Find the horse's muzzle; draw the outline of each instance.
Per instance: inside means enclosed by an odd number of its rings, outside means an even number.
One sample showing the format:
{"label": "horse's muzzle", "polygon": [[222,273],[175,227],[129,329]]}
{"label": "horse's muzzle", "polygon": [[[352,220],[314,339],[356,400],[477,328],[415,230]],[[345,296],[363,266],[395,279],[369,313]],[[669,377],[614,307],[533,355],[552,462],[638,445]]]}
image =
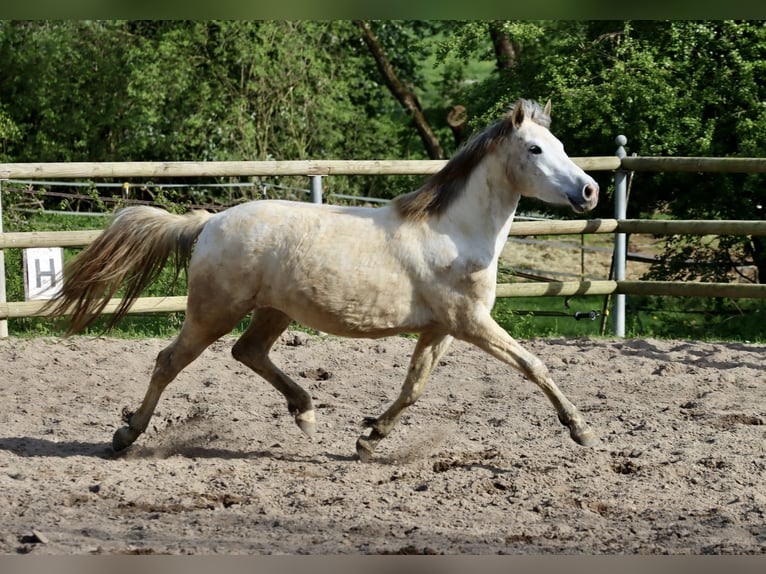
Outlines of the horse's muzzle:
{"label": "horse's muzzle", "polygon": [[597,205],[599,193],[599,186],[595,181],[591,181],[583,186],[579,195],[574,197],[570,196],[569,198],[571,207],[575,212],[580,213],[586,212],[592,210]]}

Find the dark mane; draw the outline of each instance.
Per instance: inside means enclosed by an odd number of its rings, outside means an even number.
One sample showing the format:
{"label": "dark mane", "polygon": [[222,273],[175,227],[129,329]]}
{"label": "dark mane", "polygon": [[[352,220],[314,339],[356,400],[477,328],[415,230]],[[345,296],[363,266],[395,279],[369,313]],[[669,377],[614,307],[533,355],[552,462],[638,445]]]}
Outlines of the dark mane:
{"label": "dark mane", "polygon": [[[469,176],[483,158],[494,150],[498,143],[510,135],[514,129],[513,110],[502,118],[481,131],[462,146],[441,170],[430,177],[418,190],[395,197],[393,204],[404,220],[415,221],[442,214],[462,192]],[[547,128],[550,124],[550,116],[535,102],[520,99],[516,106],[523,106],[524,116]]]}

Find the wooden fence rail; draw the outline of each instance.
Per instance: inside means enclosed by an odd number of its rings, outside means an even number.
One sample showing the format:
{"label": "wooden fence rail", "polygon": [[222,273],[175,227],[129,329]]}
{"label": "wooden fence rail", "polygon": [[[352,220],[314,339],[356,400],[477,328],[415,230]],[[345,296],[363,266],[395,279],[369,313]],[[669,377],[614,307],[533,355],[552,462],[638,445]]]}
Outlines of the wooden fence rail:
{"label": "wooden fence rail", "polygon": [[[766,284],[743,284],[657,281],[631,281],[591,280],[582,282],[574,281],[530,282],[526,283],[501,283],[497,285],[497,297],[502,298],[527,297],[544,297],[586,295],[609,295],[613,294],[703,297],[750,298],[766,299]],[[184,311],[186,307],[186,296],[172,296],[170,297],[146,297],[137,299],[128,314]],[[16,302],[0,303],[0,319],[7,319],[46,316],[43,311],[44,301]],[[104,310],[105,314],[113,313],[119,304],[120,299],[112,299]]]}
{"label": "wooden fence rail", "polygon": [[742,158],[736,157],[718,158],[696,157],[659,157],[634,156],[621,158],[620,169],[628,171],[671,172],[740,173],[766,173],[766,158]]}
{"label": "wooden fence rail", "polygon": [[[157,162],[101,162],[43,163],[10,163],[0,164],[0,179],[82,178],[87,179],[136,177],[141,178],[208,177],[240,176],[244,177],[263,176],[396,175],[428,175],[436,172],[446,164],[446,160],[299,160],[293,161]],[[572,157],[573,161],[586,171],[613,171],[618,169],[628,171],[671,172],[766,173],[766,158],[713,158],[705,157],[596,156],[592,157]]]}
{"label": "wooden fence rail", "polygon": [[[591,280],[593,281],[562,281],[497,284],[497,297],[524,297],[622,294],[641,295],[748,298],[766,298],[766,285],[689,282]],[[510,236],[537,235],[556,235],[596,233],[693,234],[766,235],[766,221],[739,221],[633,220],[596,219],[588,220],[516,222],[511,229]],[[100,230],[81,231],[0,233],[0,249],[15,248],[64,246],[83,246],[95,240]],[[186,296],[170,297],[150,297],[138,299],[129,312],[136,314],[143,313],[181,311],[185,310]],[[27,302],[0,302],[0,319],[43,316],[42,309],[46,302],[31,301]],[[112,313],[120,301],[115,299],[106,308],[105,313]]]}
{"label": "wooden fence rail", "polygon": [[48,247],[75,247],[89,245],[101,232],[101,230],[83,230],[81,231],[28,232],[12,232],[0,233],[0,249],[17,248]]}
{"label": "wooden fence rail", "polygon": [[[219,177],[232,176],[250,177],[257,176],[319,176],[342,175],[428,175],[436,172],[446,164],[447,160],[322,160],[309,161],[292,160],[288,161],[232,161],[190,162],[115,162],[29,163],[12,163],[0,164],[0,179],[82,178],[86,179],[135,177],[142,178]],[[614,156],[571,158],[583,169],[589,171],[610,171],[620,167],[620,159]]]}
{"label": "wooden fence rail", "polygon": [[[250,161],[228,162],[16,163],[0,164],[0,179],[42,179],[157,178],[296,175],[314,177],[334,175],[429,175],[441,169],[447,161],[433,160],[414,161],[410,160],[338,161]],[[626,294],[719,297],[766,297],[766,285],[626,281],[617,276],[615,281],[597,281],[499,284],[497,293],[500,297],[593,295]],[[543,222],[515,222],[510,235],[558,235],[614,232],[616,249],[626,234],[705,234],[766,235],[766,221],[667,221],[627,220],[623,212],[614,219]],[[586,171],[614,171],[616,184],[627,171],[657,171],[766,173],[766,158],[707,158],[627,157],[624,150],[625,138],[618,135],[617,142],[619,146],[616,156],[571,158]],[[3,233],[0,220],[0,258],[3,249],[51,246],[87,246],[100,231]],[[132,313],[179,311],[185,308],[185,297],[140,298],[131,309]],[[44,303],[35,301],[6,303],[0,294],[0,326],[9,318],[38,316]],[[119,302],[113,300],[105,310],[110,313]]]}
{"label": "wooden fence rail", "polygon": [[[594,219],[589,220],[539,221],[516,221],[511,228],[509,236],[548,235],[572,235],[606,233],[648,234],[657,235],[688,234],[717,235],[751,235],[766,236],[766,221],[758,220],[638,220]],[[84,230],[79,231],[25,232],[12,232],[0,233],[0,249],[39,247],[69,247],[84,246],[90,243],[100,234],[101,230]]]}
{"label": "wooden fence rail", "polygon": [[525,297],[622,294],[629,295],[645,295],[695,297],[760,298],[766,298],[766,284],[743,284],[696,282],[590,280],[592,281],[562,281],[497,284],[497,297]]}
{"label": "wooden fence rail", "polygon": [[[144,297],[137,299],[128,313],[133,314],[185,311],[187,296],[170,296],[168,297]],[[42,317],[46,315],[42,310],[46,301],[26,301],[24,302],[16,302],[0,303],[0,319],[35,317]],[[120,299],[111,299],[103,313],[109,314],[115,311],[120,303]]]}

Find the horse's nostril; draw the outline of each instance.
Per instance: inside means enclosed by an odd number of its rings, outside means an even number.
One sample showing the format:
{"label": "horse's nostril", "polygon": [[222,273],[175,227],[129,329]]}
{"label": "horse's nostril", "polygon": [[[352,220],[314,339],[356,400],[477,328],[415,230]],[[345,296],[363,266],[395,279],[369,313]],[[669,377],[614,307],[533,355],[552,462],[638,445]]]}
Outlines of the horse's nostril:
{"label": "horse's nostril", "polygon": [[598,196],[598,186],[593,184],[586,184],[583,189],[583,196],[587,201]]}

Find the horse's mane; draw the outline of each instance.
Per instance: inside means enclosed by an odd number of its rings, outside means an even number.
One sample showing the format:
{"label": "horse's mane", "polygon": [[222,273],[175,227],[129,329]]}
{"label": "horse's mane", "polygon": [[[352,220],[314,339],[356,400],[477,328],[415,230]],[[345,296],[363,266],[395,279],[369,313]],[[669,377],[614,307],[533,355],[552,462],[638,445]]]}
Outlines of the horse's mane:
{"label": "horse's mane", "polygon": [[517,106],[523,106],[524,116],[547,128],[550,126],[550,115],[536,102],[521,99],[517,102],[513,109],[501,118],[474,136],[459,149],[442,169],[430,177],[418,190],[395,197],[393,204],[403,219],[413,221],[421,220],[444,213],[463,190],[470,174],[487,154],[492,152],[498,143],[510,135],[514,129],[513,112]]}

